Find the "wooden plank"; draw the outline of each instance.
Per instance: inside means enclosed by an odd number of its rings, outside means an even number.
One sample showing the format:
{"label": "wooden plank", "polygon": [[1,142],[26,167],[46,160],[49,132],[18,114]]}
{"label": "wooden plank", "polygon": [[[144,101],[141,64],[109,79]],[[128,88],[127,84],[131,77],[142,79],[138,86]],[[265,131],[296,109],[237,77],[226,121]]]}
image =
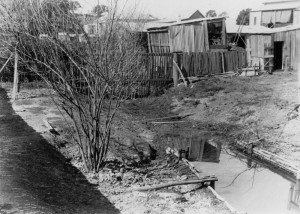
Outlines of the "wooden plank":
{"label": "wooden plank", "polygon": [[166,184],[160,184],[156,186],[148,186],[136,188],[135,188],[130,191],[145,191],[156,190],[169,187],[172,186],[185,185],[190,184],[194,184],[201,183],[203,184],[207,182],[214,182],[219,180],[215,177],[207,177],[202,179],[196,180],[191,180],[175,182]]}
{"label": "wooden plank", "polygon": [[186,87],[187,87],[188,84],[187,83],[183,74],[181,70],[177,64],[174,60],[173,58],[173,62],[175,66],[180,74],[183,81]]}
{"label": "wooden plank", "polygon": [[2,72],[8,63],[11,59],[12,55],[11,55],[4,64],[0,70],[0,74]]}

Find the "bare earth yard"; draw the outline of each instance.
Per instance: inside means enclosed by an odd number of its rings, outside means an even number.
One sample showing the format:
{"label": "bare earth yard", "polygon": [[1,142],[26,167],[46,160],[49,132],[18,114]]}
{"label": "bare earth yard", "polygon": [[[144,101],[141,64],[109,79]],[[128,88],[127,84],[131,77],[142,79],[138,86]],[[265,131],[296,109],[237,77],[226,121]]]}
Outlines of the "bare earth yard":
{"label": "bare earth yard", "polygon": [[[109,155],[111,162],[100,174],[85,173],[91,182],[99,184],[99,190],[123,213],[230,213],[223,202],[219,201],[208,189],[192,185],[170,188],[160,191],[143,193],[129,192],[131,188],[141,186],[195,178],[191,171],[181,163],[165,155],[165,150],[170,142],[165,142],[162,137],[167,134],[180,133],[188,135],[201,132],[205,138],[215,138],[229,143],[237,141],[251,142],[262,138],[258,146],[284,157],[300,166],[300,121],[297,117],[298,112],[294,109],[297,105],[297,72],[276,72],[272,75],[266,74],[254,77],[212,77],[192,84],[187,87],[181,86],[168,90],[162,95],[158,97],[152,97],[127,101],[122,107],[116,119],[114,127],[112,148]],[[82,169],[81,163],[78,152],[71,138],[72,130],[62,116],[56,106],[52,102],[49,88],[22,88],[17,100],[13,106],[16,112],[31,126],[37,131],[41,133],[76,166]],[[184,119],[188,123],[179,123],[171,125],[150,123],[147,119],[167,117],[175,115],[191,115]],[[139,154],[147,151],[149,144],[158,151],[158,158],[150,163],[140,165],[140,162],[145,162]],[[59,135],[50,133],[48,123],[58,131]],[[3,85],[10,93],[11,85]]]}

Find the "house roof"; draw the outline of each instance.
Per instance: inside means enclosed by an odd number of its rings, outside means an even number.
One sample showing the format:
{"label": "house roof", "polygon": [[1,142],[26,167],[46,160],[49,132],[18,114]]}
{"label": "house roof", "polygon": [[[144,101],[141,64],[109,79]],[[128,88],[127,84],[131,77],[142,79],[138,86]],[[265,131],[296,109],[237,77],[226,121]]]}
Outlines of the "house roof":
{"label": "house roof", "polygon": [[261,11],[278,10],[291,9],[295,9],[300,8],[300,1],[298,0],[292,0],[288,1],[280,1],[266,2],[260,7],[256,9],[254,9],[250,12]]}
{"label": "house roof", "polygon": [[[289,26],[280,27],[276,28],[269,28],[261,26],[243,26],[241,33],[248,34],[271,34],[283,32],[286,32],[300,29],[300,25],[291,25]],[[226,29],[227,33],[237,33],[238,27],[239,26],[227,26],[226,24]]]}
{"label": "house roof", "polygon": [[291,26],[280,27],[271,29],[272,31],[272,33],[286,32],[289,31],[296,30],[300,29],[300,25],[289,25]]}
{"label": "house roof", "polygon": [[239,32],[239,33],[244,34],[268,34],[272,33],[272,29],[263,26],[255,25],[236,25],[236,20],[232,19],[233,18],[229,18],[227,19],[226,20],[226,33],[229,34],[235,34]]}
{"label": "house roof", "polygon": [[196,10],[192,15],[187,18],[183,18],[182,21],[184,21],[200,18],[205,18],[205,16],[198,10]]}
{"label": "house roof", "polygon": [[242,26],[236,25],[228,27],[226,24],[226,32],[229,34],[234,34],[240,32],[238,33],[245,34],[272,34],[272,29],[262,26],[246,25]]}

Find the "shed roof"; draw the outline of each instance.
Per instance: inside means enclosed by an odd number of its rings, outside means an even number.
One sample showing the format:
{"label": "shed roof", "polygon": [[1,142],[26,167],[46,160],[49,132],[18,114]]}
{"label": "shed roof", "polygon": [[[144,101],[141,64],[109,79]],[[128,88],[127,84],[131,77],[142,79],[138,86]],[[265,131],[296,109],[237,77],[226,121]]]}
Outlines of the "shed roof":
{"label": "shed roof", "polygon": [[[147,29],[150,31],[153,30],[161,29],[176,25],[181,25],[193,23],[197,22],[210,21],[216,21],[220,20],[220,21],[225,19],[225,17],[211,17],[207,18],[201,18],[189,20],[176,22],[168,23],[162,23],[152,22],[154,23],[149,22],[148,25]],[[150,25],[153,24],[152,26]]]}

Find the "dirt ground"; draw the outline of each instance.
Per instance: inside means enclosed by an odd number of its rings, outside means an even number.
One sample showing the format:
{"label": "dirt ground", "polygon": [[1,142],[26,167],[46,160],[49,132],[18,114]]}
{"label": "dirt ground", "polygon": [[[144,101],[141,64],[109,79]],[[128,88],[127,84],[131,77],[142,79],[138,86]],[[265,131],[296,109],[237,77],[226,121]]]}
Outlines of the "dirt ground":
{"label": "dirt ground", "polygon": [[[156,135],[149,124],[140,122],[153,116],[151,111],[144,115],[139,116],[135,114],[135,107],[130,107],[133,103],[128,103],[122,108],[115,121],[113,134],[112,138],[113,144],[108,156],[108,162],[103,170],[97,174],[85,172],[82,163],[79,152],[71,137],[72,133],[71,122],[66,115],[57,108],[52,99],[53,93],[42,85],[38,87],[35,83],[32,88],[30,85],[22,85],[21,89],[16,101],[12,103],[14,110],[32,127],[38,132],[54,146],[75,166],[80,169],[90,182],[97,185],[102,194],[107,197],[110,202],[123,213],[171,213],[219,213],[224,214],[231,213],[224,203],[215,197],[209,189],[201,187],[201,185],[188,185],[171,187],[156,191],[145,192],[131,191],[135,188],[151,185],[155,185],[173,182],[184,181],[197,178],[189,168],[172,155],[166,156],[165,147],[157,146],[155,141]],[[149,144],[158,150],[158,158],[150,163],[140,163],[143,162],[138,154],[145,151],[149,148]],[[11,98],[11,84],[1,84]],[[169,115],[165,110],[156,116]],[[53,127],[57,132],[50,131]]]}
{"label": "dirt ground", "polygon": [[175,124],[170,130],[170,126],[158,125],[151,129],[160,137],[169,132],[186,134],[190,136],[194,132],[204,132],[207,138],[217,138],[222,141],[228,143],[233,143],[237,141],[242,141],[247,143],[254,142],[260,147],[277,154],[291,161],[300,166],[300,121],[298,116],[297,77],[297,71],[291,72],[283,72],[279,71],[272,74],[274,75],[267,74],[251,77],[243,77],[239,76],[229,77],[210,77],[189,85],[188,88],[182,85],[174,89],[169,89],[163,96],[144,99],[138,99],[126,105],[132,114],[141,115],[145,117],[164,117],[172,114],[179,115],[191,115],[184,119],[190,123],[181,123]]}
{"label": "dirt ground", "polygon": [[[124,213],[230,213],[229,209],[207,189],[191,185],[166,189],[161,191],[143,193],[128,191],[135,187],[188,179],[194,176],[182,163],[178,163],[170,157],[166,157],[166,148],[173,145],[164,136],[171,135],[190,135],[202,133],[205,139],[216,139],[226,143],[232,143],[237,141],[250,142],[256,142],[257,146],[282,156],[300,166],[300,122],[297,109],[297,72],[274,72],[273,75],[265,74],[253,77],[210,77],[191,84],[187,87],[181,86],[167,90],[160,96],[127,101],[122,107],[115,121],[113,136],[113,145],[109,155],[110,162],[104,170],[98,174],[89,174],[85,173],[91,182],[99,184],[99,190]],[[26,87],[22,89],[18,96],[18,100],[13,105],[17,113],[31,126],[39,132],[55,146],[78,167],[83,169],[76,146],[72,143],[70,127],[62,118],[59,110],[51,101],[50,90],[42,87],[38,89]],[[141,162],[138,152],[147,150],[150,143],[158,152],[158,159],[142,166],[133,164]],[[188,115],[178,123],[170,119],[163,120],[172,124],[152,123],[161,119],[150,120],[156,118],[170,117],[175,115]],[[54,127],[61,135],[56,135],[49,133],[48,123]],[[11,86],[3,84],[10,94]]]}

